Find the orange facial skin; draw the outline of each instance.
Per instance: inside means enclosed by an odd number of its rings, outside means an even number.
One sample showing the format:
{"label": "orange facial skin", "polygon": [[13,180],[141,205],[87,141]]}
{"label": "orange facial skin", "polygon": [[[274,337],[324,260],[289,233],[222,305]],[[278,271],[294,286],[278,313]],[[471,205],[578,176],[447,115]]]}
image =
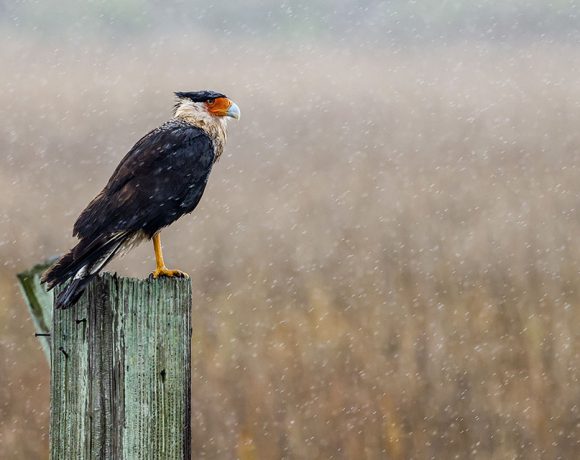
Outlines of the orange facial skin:
{"label": "orange facial skin", "polygon": [[221,97],[205,103],[207,108],[208,112],[215,116],[226,116],[228,110],[233,102],[226,97]]}

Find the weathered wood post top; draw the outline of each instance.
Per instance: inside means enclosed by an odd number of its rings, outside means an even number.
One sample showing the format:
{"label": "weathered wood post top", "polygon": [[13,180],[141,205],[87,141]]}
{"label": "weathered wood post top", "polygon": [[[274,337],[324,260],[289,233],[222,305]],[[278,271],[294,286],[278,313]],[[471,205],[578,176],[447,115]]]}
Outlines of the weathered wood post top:
{"label": "weathered wood post top", "polygon": [[[139,280],[119,277],[105,273],[92,282],[77,305],[69,310],[54,310],[50,332],[51,386],[50,459],[189,459],[191,447],[191,283],[186,279]],[[41,304],[52,296],[43,297],[37,274],[28,272],[19,276],[29,306],[39,299],[28,296],[40,292]],[[24,286],[23,278],[34,285],[34,290]],[[37,311],[51,310],[38,305]],[[44,321],[36,321],[38,327]]]}

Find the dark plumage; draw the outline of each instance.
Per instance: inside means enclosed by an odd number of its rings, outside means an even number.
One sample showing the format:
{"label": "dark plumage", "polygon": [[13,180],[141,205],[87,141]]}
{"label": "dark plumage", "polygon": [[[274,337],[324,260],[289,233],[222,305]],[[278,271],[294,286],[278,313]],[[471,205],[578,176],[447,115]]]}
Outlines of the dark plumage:
{"label": "dark plumage", "polygon": [[179,98],[187,98],[194,102],[205,102],[209,100],[214,99],[226,97],[224,94],[213,91],[207,90],[202,91],[192,92],[175,92],[174,94]]}
{"label": "dark plumage", "polygon": [[212,141],[203,130],[178,120],[172,120],[146,135],[134,146],[117,167],[105,188],[88,206],[80,215],[74,226],[73,235],[82,238],[92,237],[105,229],[109,232],[143,230],[149,238],[159,229],[168,225],[183,214],[192,211],[199,201],[204,190],[213,162],[215,154]]}
{"label": "dark plumage", "polygon": [[[175,94],[179,98],[175,117],[139,140],[121,161],[105,187],[80,215],[74,226],[73,235],[79,238],[78,244],[54,264],[42,277],[49,290],[73,278],[72,283],[56,298],[55,307],[62,308],[73,305],[80,297],[87,284],[115,255],[144,239],[157,238],[161,229],[169,225],[180,217],[194,210],[203,195],[213,164],[221,152],[225,138],[225,116],[239,117],[239,108],[220,93],[209,91]],[[167,269],[164,264],[158,239],[156,246],[157,269],[153,276],[180,276],[181,272]],[[218,104],[215,99],[225,99]],[[221,104],[220,109],[211,109]]]}

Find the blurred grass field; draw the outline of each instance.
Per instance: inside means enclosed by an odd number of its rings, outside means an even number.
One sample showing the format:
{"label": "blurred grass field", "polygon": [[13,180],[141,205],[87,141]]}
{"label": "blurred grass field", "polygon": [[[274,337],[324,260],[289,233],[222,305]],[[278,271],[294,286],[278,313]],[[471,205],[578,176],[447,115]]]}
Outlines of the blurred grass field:
{"label": "blurred grass field", "polygon": [[[364,51],[298,45],[294,50],[242,43],[221,48],[200,36],[195,45],[173,42],[169,52],[163,45],[96,46],[89,55],[85,48],[41,46],[24,42],[0,44],[0,60],[11,63],[11,70],[0,74],[0,335],[0,459],[47,458],[48,370],[15,283],[15,273],[72,246],[71,228],[76,216],[106,181],[119,160],[139,137],[171,115],[172,91],[208,88],[223,91],[242,107],[242,120],[230,125],[228,145],[197,211],[162,233],[168,263],[191,274],[194,293],[193,458],[220,459],[402,459],[415,458],[532,459],[575,458],[580,448],[580,248],[579,244],[580,58],[577,48],[565,45],[462,45]],[[153,249],[144,245],[110,267],[125,275],[144,276],[153,268]],[[226,60],[227,72],[215,72]]]}

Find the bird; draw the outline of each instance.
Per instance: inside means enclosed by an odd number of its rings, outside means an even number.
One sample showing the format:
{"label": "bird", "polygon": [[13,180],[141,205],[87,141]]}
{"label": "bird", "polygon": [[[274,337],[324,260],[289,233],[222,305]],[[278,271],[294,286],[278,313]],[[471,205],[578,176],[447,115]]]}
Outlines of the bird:
{"label": "bird", "polygon": [[78,243],[43,273],[41,280],[49,291],[57,286],[70,282],[54,299],[54,308],[64,309],[75,305],[90,282],[113,258],[126,252],[143,241],[152,240],[157,265],[151,276],[155,279],[161,277],[189,277],[183,271],[166,268],[163,256],[160,235],[161,230],[195,209],[202,197],[214,164],[218,161],[223,152],[227,138],[227,119],[240,119],[240,108],[224,94],[210,90],[185,92],[174,92],[176,99],[172,118],[140,139],[123,158],[102,190],[80,214],[73,227],[73,235],[79,239]]}

